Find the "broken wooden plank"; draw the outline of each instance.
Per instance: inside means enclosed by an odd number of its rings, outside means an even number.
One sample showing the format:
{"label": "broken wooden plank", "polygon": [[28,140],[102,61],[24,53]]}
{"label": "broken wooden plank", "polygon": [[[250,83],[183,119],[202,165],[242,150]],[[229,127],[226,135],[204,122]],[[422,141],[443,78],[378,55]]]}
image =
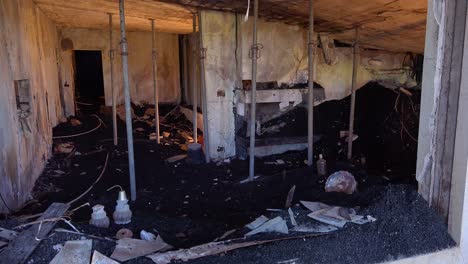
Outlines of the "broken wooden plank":
{"label": "broken wooden plank", "polygon": [[91,256],[92,244],[92,240],[78,240],[76,241],[67,241],[64,246],[56,256],[52,260],[49,264],[60,264],[64,263],[71,264],[88,264]]}
{"label": "broken wooden plank", "polygon": [[148,241],[136,239],[128,238],[124,238],[117,241],[117,244],[115,249],[111,256],[111,258],[122,262],[150,254],[156,252],[168,250],[173,247],[164,242],[159,235],[156,240],[152,241]]}
{"label": "broken wooden plank", "polygon": [[[30,227],[19,233],[19,235],[9,243],[8,247],[0,253],[0,258],[3,263],[16,264],[24,263],[29,257],[33,252],[40,242],[40,240],[36,240],[36,234],[40,239],[46,236],[54,226],[56,222],[44,222],[41,227],[39,234],[38,233],[39,224],[36,224]],[[66,212],[70,205],[59,203],[53,203],[41,216],[38,221],[47,219],[60,217]]]}
{"label": "broken wooden plank", "polygon": [[18,236],[18,232],[10,230],[3,228],[0,227],[0,238],[2,238],[10,241],[11,240]]}

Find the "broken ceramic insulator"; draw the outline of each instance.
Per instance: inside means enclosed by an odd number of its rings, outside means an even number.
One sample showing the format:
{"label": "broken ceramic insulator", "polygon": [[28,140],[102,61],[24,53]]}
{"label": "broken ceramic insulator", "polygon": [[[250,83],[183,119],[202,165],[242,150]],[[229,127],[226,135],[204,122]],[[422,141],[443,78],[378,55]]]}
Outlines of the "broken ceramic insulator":
{"label": "broken ceramic insulator", "polygon": [[108,228],[110,224],[109,216],[108,218],[104,210],[104,206],[99,204],[94,206],[93,205],[92,211],[93,209],[93,213],[91,214],[91,218],[89,222],[89,224],[97,227],[104,228]]}
{"label": "broken ceramic insulator", "polygon": [[348,194],[352,194],[356,191],[357,183],[353,175],[350,173],[346,171],[340,171],[333,173],[327,180],[325,184],[325,191],[328,192],[340,192]]}
{"label": "broken ceramic insulator", "polygon": [[128,204],[128,199],[127,201],[125,191],[120,191],[119,194],[119,199],[117,200],[117,204],[114,211],[113,216],[114,220],[116,224],[127,224],[131,222],[132,213]]}

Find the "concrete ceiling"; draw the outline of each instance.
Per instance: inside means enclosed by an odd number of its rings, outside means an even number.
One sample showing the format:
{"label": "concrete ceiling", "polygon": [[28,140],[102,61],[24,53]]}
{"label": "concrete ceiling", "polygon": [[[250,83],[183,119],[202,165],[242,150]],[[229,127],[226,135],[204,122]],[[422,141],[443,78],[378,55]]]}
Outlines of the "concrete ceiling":
{"label": "concrete ceiling", "polygon": [[[113,25],[115,29],[119,29],[119,4],[118,0],[33,0],[45,14],[56,23],[61,26],[68,27],[91,28],[98,28],[96,29],[108,28],[108,13],[114,14],[113,19]],[[192,28],[192,14],[188,9],[180,5],[148,0],[125,0],[126,25],[128,30],[133,31],[147,31],[151,30],[149,18],[155,19],[155,26],[157,31],[161,32],[178,33],[183,34],[191,32]]]}
{"label": "concrete ceiling", "polygon": [[[352,43],[354,38],[354,28],[359,27],[361,32],[360,42],[362,46],[369,48],[385,49],[393,51],[423,53],[424,48],[427,4],[426,0],[314,0],[316,31],[330,33],[335,39],[347,43]],[[192,31],[192,17],[190,9],[208,9],[235,12],[245,12],[247,5],[247,0],[161,0],[164,2],[153,0],[126,0],[127,25],[129,30],[150,30],[149,18],[156,18],[156,29],[163,32],[186,33]],[[108,18],[106,13],[114,13],[114,26],[118,28],[118,0],[34,0],[45,13],[59,25],[73,27],[98,28],[106,28],[108,24]],[[309,0],[259,0],[260,16],[265,19],[304,26],[308,25],[308,6]]]}

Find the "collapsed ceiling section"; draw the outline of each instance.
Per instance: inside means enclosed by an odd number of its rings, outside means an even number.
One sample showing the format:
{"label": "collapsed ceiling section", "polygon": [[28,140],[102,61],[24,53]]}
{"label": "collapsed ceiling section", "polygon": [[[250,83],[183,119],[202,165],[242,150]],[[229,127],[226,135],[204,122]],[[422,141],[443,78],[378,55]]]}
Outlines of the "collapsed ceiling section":
{"label": "collapsed ceiling section", "polygon": [[[360,27],[361,33],[360,41],[363,47],[391,50],[391,51],[423,53],[424,49],[427,6],[427,0],[374,0],[370,1],[360,0],[314,0],[315,31],[325,33],[331,33],[334,38],[343,42],[352,43],[354,39],[354,27]],[[308,12],[309,0],[259,0],[259,16],[270,21],[276,21],[303,26],[307,26],[309,17]],[[246,12],[248,0],[162,0],[166,2],[186,5],[196,8],[235,12]]]}
{"label": "collapsed ceiling section", "polygon": [[[424,53],[424,47],[427,6],[427,0],[375,0],[371,1],[355,0],[314,0],[315,30],[320,33],[329,34],[335,39],[348,44],[352,43],[354,39],[354,28],[360,27],[360,42],[362,47],[390,50],[390,51]],[[248,0],[242,0],[126,0],[127,26],[129,30],[150,30],[149,18],[154,18],[156,22],[156,27],[158,31],[184,34],[192,31],[192,11],[199,9],[204,9],[243,13],[247,11]],[[105,28],[109,25],[107,13],[118,15],[118,0],[34,0],[45,14],[61,26],[88,28]],[[308,26],[308,6],[309,0],[259,0],[260,17],[269,21],[274,21],[303,26]],[[114,25],[117,29],[119,23],[118,16],[114,17]]]}

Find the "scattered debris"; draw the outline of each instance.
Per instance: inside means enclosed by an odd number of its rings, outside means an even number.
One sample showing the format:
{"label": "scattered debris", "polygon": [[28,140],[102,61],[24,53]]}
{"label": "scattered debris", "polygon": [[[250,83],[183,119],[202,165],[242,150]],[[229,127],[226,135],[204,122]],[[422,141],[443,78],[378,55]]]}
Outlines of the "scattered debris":
{"label": "scattered debris", "polygon": [[325,184],[325,191],[328,192],[340,192],[348,194],[352,194],[356,191],[357,183],[353,175],[350,173],[346,171],[338,171],[329,176]]}
{"label": "scattered debris", "polygon": [[328,225],[308,226],[310,225],[298,225],[291,230],[296,232],[313,233],[326,233],[333,232],[338,230],[338,228],[334,226]]}
{"label": "scattered debris", "polygon": [[[345,138],[345,142],[348,142],[349,140],[349,131],[340,131],[340,138]],[[359,138],[359,136],[355,134],[353,134],[352,140],[353,142]]]}
{"label": "scattered debris", "polygon": [[295,191],[296,187],[296,185],[294,185],[289,191],[286,199],[285,206],[286,209],[291,207],[294,196]]}
{"label": "scattered debris", "polygon": [[74,144],[70,142],[63,142],[65,143],[60,143],[55,145],[54,148],[54,153],[57,154],[68,154],[72,153],[75,148]]}
{"label": "scattered debris", "polygon": [[[69,206],[68,204],[54,203],[48,207],[48,208],[36,222],[37,223],[22,231],[17,237],[10,241],[9,245],[0,254],[0,259],[6,263],[24,263],[29,257],[40,243],[40,240],[48,234],[60,217],[68,210]],[[58,219],[55,221],[45,221],[49,219]]]}
{"label": "scattered debris", "polygon": [[301,204],[309,210],[313,212],[326,208],[327,208],[331,207],[327,205],[319,202],[318,202],[300,201]]}
{"label": "scattered debris", "polygon": [[226,232],[221,236],[215,239],[214,242],[223,240],[229,236],[237,231],[237,229],[232,229],[234,230],[230,230]]}
{"label": "scattered debris", "polygon": [[167,162],[172,163],[179,161],[186,158],[188,156],[185,154],[181,154],[183,155],[177,155],[166,159]]}
{"label": "scattered debris", "polygon": [[97,227],[104,228],[108,228],[110,224],[110,220],[108,216],[107,218],[106,212],[104,210],[104,206],[99,204],[92,207],[93,213],[92,211],[90,222],[89,220],[89,224]]}
{"label": "scattered debris", "polygon": [[193,143],[194,141],[193,137],[188,134],[187,132],[183,131],[182,130],[179,134],[189,143]]}
{"label": "scattered debris", "polygon": [[63,249],[63,245],[61,244],[55,244],[57,245],[53,245],[53,249],[57,252],[59,252]]}
{"label": "scattered debris", "polygon": [[289,264],[287,263],[295,264],[297,260],[298,262],[299,258],[295,258],[293,259],[282,261],[277,262],[277,264]]}
{"label": "scattered debris", "polygon": [[235,243],[233,240],[217,242],[213,242],[197,246],[187,249],[181,249],[176,251],[172,251],[161,253],[152,254],[147,256],[148,258],[152,259],[154,263],[159,264],[167,264],[174,260],[186,261],[199,258],[223,253],[241,248],[243,248],[270,243],[281,241],[299,239],[304,239],[310,237],[315,237],[323,234],[310,234],[305,236],[291,237],[281,238],[270,240],[254,241]]}
{"label": "scattered debris", "polygon": [[157,236],[154,234],[150,232],[144,231],[146,230],[141,230],[140,233],[140,238],[143,240],[149,241],[153,241],[156,240]]}
{"label": "scattered debris", "polygon": [[[126,116],[125,105],[122,104],[122,105],[117,106],[117,114],[120,119],[125,122]],[[131,115],[132,119],[134,119],[138,116],[136,116],[134,111],[132,107],[131,110]]]}
{"label": "scattered debris", "polygon": [[156,133],[151,133],[149,136],[149,140],[150,140],[154,141],[158,139],[158,137]]}
{"label": "scattered debris", "polygon": [[60,264],[64,263],[71,264],[88,264],[91,256],[92,246],[92,240],[79,240],[75,241],[67,241],[60,252],[53,258],[50,264]]}
{"label": "scattered debris", "polygon": [[298,225],[295,219],[294,214],[291,208],[288,208],[288,212],[290,217],[291,224],[294,226],[297,226]]}
{"label": "scattered debris", "polygon": [[18,236],[18,232],[6,229],[0,227],[0,238],[2,238],[10,241],[11,240],[12,240]]}
{"label": "scattered debris", "polygon": [[256,219],[252,222],[246,225],[246,227],[252,230],[256,229],[257,228],[265,223],[270,219],[263,215],[262,215]]}
{"label": "scattered debris", "polygon": [[95,250],[92,257],[91,264],[119,264],[118,262],[107,257],[99,252]]}
{"label": "scattered debris", "polygon": [[136,239],[126,238],[118,240],[116,247],[110,258],[123,262],[132,259],[150,254],[156,252],[165,251],[171,249],[172,247],[164,242],[159,235],[156,240],[152,241],[148,241]]}
{"label": "scattered debris", "polygon": [[284,234],[288,234],[289,232],[288,227],[285,220],[281,217],[279,216],[275,218],[266,222],[255,229],[247,233],[246,236],[251,236],[259,233],[270,232],[275,232]]}
{"label": "scattered debris", "polygon": [[116,234],[116,238],[119,239],[128,238],[132,238],[133,236],[133,232],[131,230],[124,228],[119,230],[118,230]]}
{"label": "scattered debris", "polygon": [[163,132],[162,134],[163,138],[169,138],[171,134],[170,132]]}
{"label": "scattered debris", "polygon": [[319,159],[317,161],[316,165],[317,171],[317,175],[320,177],[325,177],[327,174],[327,164],[325,159],[324,159],[322,154],[319,154]]}
{"label": "scattered debris", "polygon": [[83,125],[81,124],[83,123],[79,120],[75,118],[70,118],[70,124],[74,127]]}

